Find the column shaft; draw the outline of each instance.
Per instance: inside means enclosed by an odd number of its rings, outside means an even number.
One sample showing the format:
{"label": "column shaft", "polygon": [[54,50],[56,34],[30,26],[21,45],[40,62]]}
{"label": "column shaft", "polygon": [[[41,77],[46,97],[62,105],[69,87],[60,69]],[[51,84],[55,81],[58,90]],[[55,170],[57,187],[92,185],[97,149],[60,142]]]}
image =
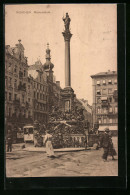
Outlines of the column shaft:
{"label": "column shaft", "polygon": [[70,60],[70,41],[66,40],[65,43],[65,87],[71,86],[71,75]]}

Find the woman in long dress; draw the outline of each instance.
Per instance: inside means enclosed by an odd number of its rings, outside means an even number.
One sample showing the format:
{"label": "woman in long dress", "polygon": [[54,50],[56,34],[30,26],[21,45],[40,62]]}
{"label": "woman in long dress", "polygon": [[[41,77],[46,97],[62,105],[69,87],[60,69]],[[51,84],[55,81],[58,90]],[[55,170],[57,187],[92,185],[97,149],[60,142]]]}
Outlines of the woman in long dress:
{"label": "woman in long dress", "polygon": [[47,130],[46,133],[44,140],[44,142],[46,145],[46,152],[48,157],[55,157],[53,148],[52,143],[52,135],[48,133],[50,132]]}

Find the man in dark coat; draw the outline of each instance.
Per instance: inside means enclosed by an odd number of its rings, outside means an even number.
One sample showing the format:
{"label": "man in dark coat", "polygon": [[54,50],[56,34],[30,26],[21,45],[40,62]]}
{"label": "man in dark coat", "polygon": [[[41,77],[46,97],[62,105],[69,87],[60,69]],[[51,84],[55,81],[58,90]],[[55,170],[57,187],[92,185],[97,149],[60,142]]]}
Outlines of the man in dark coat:
{"label": "man in dark coat", "polygon": [[109,133],[109,131],[110,133],[109,128],[105,128],[105,132],[101,137],[100,142],[100,146],[103,147],[104,151],[102,158],[105,160],[103,161],[107,161],[108,153],[109,155],[110,143],[110,138],[111,140]]}
{"label": "man in dark coat", "polygon": [[12,138],[12,134],[11,130],[8,130],[7,139],[7,152],[11,152],[12,150],[12,140],[13,142]]}

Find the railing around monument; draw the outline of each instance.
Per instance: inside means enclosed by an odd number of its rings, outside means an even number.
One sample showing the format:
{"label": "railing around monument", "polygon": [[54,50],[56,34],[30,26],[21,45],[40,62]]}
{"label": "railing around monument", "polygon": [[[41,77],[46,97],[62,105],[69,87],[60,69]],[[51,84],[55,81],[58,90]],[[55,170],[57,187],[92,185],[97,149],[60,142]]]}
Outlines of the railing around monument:
{"label": "railing around monument", "polygon": [[[86,130],[84,126],[84,121],[72,120],[67,120],[65,121],[53,121],[48,123],[48,128],[50,129],[50,133],[51,133],[53,137],[52,142],[54,148],[78,148],[85,147],[85,132]],[[88,134],[87,136],[88,146],[91,147],[92,147],[94,143],[98,143],[99,139],[98,135],[94,134]]]}

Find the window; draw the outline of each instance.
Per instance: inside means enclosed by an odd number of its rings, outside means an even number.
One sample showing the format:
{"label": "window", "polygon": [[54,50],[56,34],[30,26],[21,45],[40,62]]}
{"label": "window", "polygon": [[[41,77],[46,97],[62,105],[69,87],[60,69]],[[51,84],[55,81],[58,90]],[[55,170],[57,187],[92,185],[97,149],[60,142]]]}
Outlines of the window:
{"label": "window", "polygon": [[30,85],[28,85],[28,90],[30,90]]}
{"label": "window", "polygon": [[112,84],[112,80],[108,80],[108,84]]}
{"label": "window", "polygon": [[105,95],[107,94],[107,90],[106,89],[102,89],[102,94]]}
{"label": "window", "polygon": [[12,111],[10,107],[9,109],[9,117],[11,117],[11,111]]}
{"label": "window", "polygon": [[39,88],[39,84],[37,84],[37,90]]}
{"label": "window", "polygon": [[40,76],[40,83],[41,81],[41,74]]}
{"label": "window", "polygon": [[34,89],[35,87],[35,81],[34,83]]}
{"label": "window", "polygon": [[8,70],[10,72],[11,72],[11,68],[12,70],[11,65],[13,64],[9,63]]}
{"label": "window", "polygon": [[112,94],[112,88],[109,88],[108,90],[108,94]]}
{"label": "window", "polygon": [[26,71],[24,69],[24,78],[26,75]]}
{"label": "window", "polygon": [[112,101],[112,97],[109,97],[109,101],[111,104]]}
{"label": "window", "polygon": [[17,88],[17,80],[15,78],[14,84],[14,88]]}
{"label": "window", "polygon": [[30,98],[28,98],[28,102],[30,102]]}
{"label": "window", "polygon": [[34,91],[34,99],[36,97],[36,93]]}
{"label": "window", "polygon": [[113,110],[111,106],[109,109],[109,112],[113,112]]}
{"label": "window", "polygon": [[14,99],[17,100],[17,94],[14,94]]}
{"label": "window", "polygon": [[116,80],[115,78],[114,83],[117,84],[117,79]]}
{"label": "window", "polygon": [[112,123],[112,118],[110,118],[109,121],[109,123]]}
{"label": "window", "polygon": [[40,92],[40,100],[42,100],[42,94]]}
{"label": "window", "polygon": [[14,71],[16,74],[17,72],[17,66],[15,64]]}
{"label": "window", "polygon": [[28,115],[29,119],[30,118],[30,114],[31,115],[29,110]]}
{"label": "window", "polygon": [[103,123],[106,123],[107,121],[105,117],[103,120]]}
{"label": "window", "polygon": [[103,108],[103,113],[106,114],[107,112],[106,108]]}
{"label": "window", "polygon": [[101,91],[99,90],[97,90],[97,95],[101,95]]}
{"label": "window", "polygon": [[97,109],[97,113],[101,113],[101,108],[99,106]]}
{"label": "window", "polygon": [[100,81],[97,81],[97,85],[100,85]]}
{"label": "window", "polygon": [[39,99],[39,93],[37,93],[37,99]]}
{"label": "window", "polygon": [[9,86],[12,86],[12,78],[9,77]]}
{"label": "window", "polygon": [[98,123],[101,124],[101,118],[98,118]]}
{"label": "window", "polygon": [[40,104],[40,108],[42,111],[42,104]]}
{"label": "window", "polygon": [[22,103],[24,103],[24,95],[22,95]]}
{"label": "window", "polygon": [[103,81],[103,85],[106,85],[106,81],[104,79]]}
{"label": "window", "polygon": [[12,98],[12,94],[10,93],[9,93],[9,100],[10,102]]}
{"label": "window", "polygon": [[117,105],[115,108],[115,113],[119,112],[118,111]]}

